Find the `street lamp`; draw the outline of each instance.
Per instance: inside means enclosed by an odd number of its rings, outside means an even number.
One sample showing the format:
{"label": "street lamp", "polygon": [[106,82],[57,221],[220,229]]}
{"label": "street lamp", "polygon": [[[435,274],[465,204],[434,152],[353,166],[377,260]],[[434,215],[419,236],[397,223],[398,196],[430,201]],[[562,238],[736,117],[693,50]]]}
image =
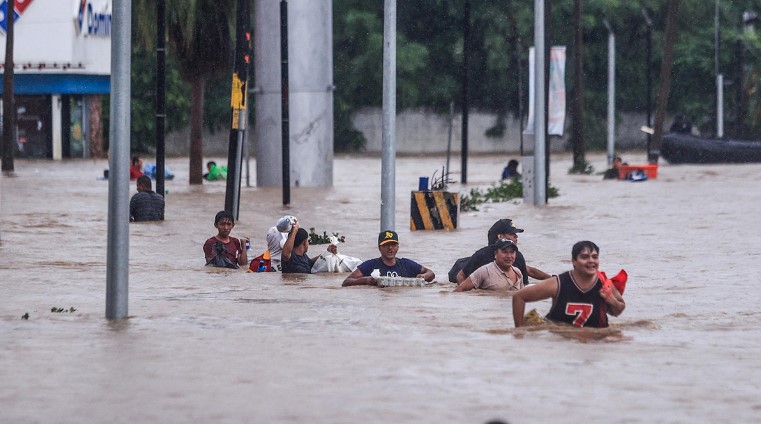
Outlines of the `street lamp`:
{"label": "street lamp", "polygon": [[[646,78],[646,88],[645,99],[647,118],[646,127],[652,128],[652,123],[651,118],[652,112],[651,107],[652,79],[651,75],[652,61],[652,29],[653,23],[648,11],[644,6],[641,10],[646,26],[646,62],[645,66]],[[648,161],[650,159],[651,149],[651,132],[647,132],[646,134],[647,140],[646,148]]]}

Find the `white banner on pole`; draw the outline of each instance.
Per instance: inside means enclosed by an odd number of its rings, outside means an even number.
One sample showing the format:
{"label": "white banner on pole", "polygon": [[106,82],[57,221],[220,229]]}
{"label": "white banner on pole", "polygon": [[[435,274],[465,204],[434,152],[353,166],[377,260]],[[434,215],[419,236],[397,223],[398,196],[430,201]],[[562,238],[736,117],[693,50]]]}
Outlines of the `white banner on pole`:
{"label": "white banner on pole", "polygon": [[530,46],[528,61],[529,66],[528,95],[529,102],[528,109],[528,115],[527,124],[524,130],[525,133],[530,134],[534,134],[535,122],[535,104],[534,100],[535,96],[534,74],[535,70],[535,48]]}
{"label": "white banner on pole", "polygon": [[[548,117],[547,134],[553,135],[563,136],[564,130],[566,111],[565,65],[566,59],[566,46],[556,46],[551,48],[550,53]],[[528,121],[525,130],[526,133],[534,133],[535,108],[534,103],[534,86],[535,50],[532,46],[529,50],[529,104]]]}
{"label": "white banner on pole", "polygon": [[564,131],[566,108],[566,91],[564,79],[565,75],[566,50],[565,46],[556,46],[551,48],[550,53],[549,90],[548,127],[547,125],[548,134],[562,136]]}

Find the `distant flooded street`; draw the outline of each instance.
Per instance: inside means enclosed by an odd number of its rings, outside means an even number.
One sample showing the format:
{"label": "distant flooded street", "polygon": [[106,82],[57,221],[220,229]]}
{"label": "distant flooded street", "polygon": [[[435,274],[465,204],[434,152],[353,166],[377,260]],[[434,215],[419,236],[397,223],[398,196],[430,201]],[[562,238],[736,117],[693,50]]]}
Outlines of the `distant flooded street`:
{"label": "distant flooded street", "polygon": [[[568,175],[570,155],[552,157],[550,182],[561,194],[540,208],[517,201],[481,205],[478,212],[462,212],[457,231],[409,231],[410,191],[417,189],[419,176],[440,175],[445,156],[397,158],[395,225],[400,237],[399,256],[411,258],[435,271],[437,283],[427,287],[340,287],[345,274],[287,275],[204,268],[202,243],[215,233],[213,215],[224,207],[225,182],[188,186],[188,158],[167,161],[177,178],[167,182],[166,222],[130,224],[129,320],[105,320],[106,255],[108,183],[100,179],[107,161],[16,161],[17,177],[0,179],[0,423],[482,423],[495,418],[511,423],[642,422],[674,423],[757,422],[761,414],[761,309],[757,300],[761,279],[761,238],[759,222],[761,165],[660,165],[657,179],[642,182],[604,181],[600,175]],[[512,218],[521,229],[519,245],[529,265],[553,274],[569,270],[571,244],[584,238],[599,244],[601,268],[610,274],[624,268],[629,273],[625,312],[605,331],[514,330],[509,297],[476,292],[454,293],[446,275],[453,262],[485,245],[487,229],[499,218]],[[264,252],[266,231],[285,213],[297,216],[303,227],[346,236],[338,252],[365,259],[379,256],[376,244],[380,221],[380,157],[340,156],[334,162],[334,188],[291,188],[291,207],[283,209],[280,188],[242,188],[240,216],[232,235],[251,237],[255,254]],[[471,156],[467,186],[452,184],[449,190],[463,193],[495,183],[511,155]],[[606,168],[604,155],[587,157],[598,172]],[[644,152],[623,155],[630,164],[643,161]],[[531,304],[544,316],[550,303]],[[311,245],[309,254],[317,255],[325,246]],[[459,172],[459,157],[454,157],[452,169]]]}

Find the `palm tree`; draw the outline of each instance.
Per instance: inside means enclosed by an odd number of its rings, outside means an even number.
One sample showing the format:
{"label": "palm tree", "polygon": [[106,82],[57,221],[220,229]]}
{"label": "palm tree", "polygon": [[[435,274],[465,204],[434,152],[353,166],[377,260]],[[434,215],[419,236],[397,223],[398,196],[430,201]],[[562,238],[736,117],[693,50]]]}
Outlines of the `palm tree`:
{"label": "palm tree", "polygon": [[[233,45],[235,30],[235,0],[166,0],[166,20],[168,53],[175,58],[180,67],[180,75],[191,87],[190,149],[189,162],[189,184],[201,184],[203,180],[203,144],[202,133],[204,118],[204,90],[208,79],[231,70],[233,61]],[[134,0],[133,5],[134,27],[136,40],[149,48],[155,38],[155,1],[145,0]]]}

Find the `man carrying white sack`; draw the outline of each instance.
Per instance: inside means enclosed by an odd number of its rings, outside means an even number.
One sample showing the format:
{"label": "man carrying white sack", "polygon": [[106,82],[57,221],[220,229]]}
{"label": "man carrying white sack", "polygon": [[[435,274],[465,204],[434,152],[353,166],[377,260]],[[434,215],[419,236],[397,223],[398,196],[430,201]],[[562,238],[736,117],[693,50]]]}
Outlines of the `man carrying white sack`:
{"label": "man carrying white sack", "polygon": [[282,249],[287,239],[288,235],[292,227],[297,221],[296,217],[287,215],[279,219],[276,224],[268,230],[266,237],[271,263],[272,269],[278,272],[282,271],[282,264],[281,259]]}

